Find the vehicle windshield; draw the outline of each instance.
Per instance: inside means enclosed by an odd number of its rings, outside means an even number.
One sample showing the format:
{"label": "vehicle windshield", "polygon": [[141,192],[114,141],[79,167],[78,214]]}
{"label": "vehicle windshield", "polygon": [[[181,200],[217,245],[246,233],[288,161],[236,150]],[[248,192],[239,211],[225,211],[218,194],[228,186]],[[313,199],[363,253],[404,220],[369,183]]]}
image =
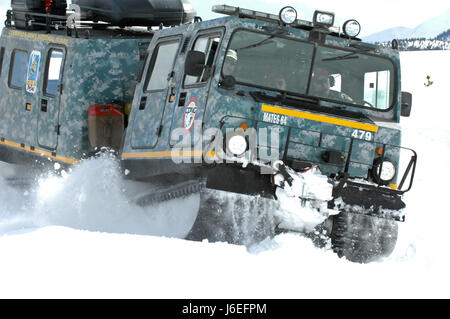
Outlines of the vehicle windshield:
{"label": "vehicle windshield", "polygon": [[388,109],[392,104],[394,92],[394,66],[389,59],[374,56],[364,50],[356,51],[347,51],[331,47],[327,47],[273,35],[244,30],[238,30],[232,37],[223,66],[222,72],[223,76],[232,75],[238,83],[294,94],[314,96],[322,99],[336,101],[383,110]]}

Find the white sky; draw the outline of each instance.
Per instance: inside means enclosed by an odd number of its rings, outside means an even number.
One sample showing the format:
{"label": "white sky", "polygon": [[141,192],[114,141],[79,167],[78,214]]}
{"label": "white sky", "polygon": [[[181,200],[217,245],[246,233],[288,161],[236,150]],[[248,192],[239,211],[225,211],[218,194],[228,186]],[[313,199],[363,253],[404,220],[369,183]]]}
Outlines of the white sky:
{"label": "white sky", "polygon": [[[311,20],[315,9],[335,12],[336,16],[335,25],[339,25],[351,18],[356,19],[362,24],[362,30],[360,36],[364,37],[377,32],[393,27],[401,26],[406,27],[413,28],[425,21],[440,15],[450,9],[450,2],[442,0],[378,0],[369,2],[358,0],[344,0],[340,1],[332,0],[257,0],[190,0],[198,13],[204,20],[220,16],[211,12],[212,5],[217,4],[226,4],[273,13],[277,13],[283,6],[288,5],[294,6],[300,14],[300,19]],[[6,10],[10,7],[10,0],[0,0],[0,27],[2,27],[5,19]]]}

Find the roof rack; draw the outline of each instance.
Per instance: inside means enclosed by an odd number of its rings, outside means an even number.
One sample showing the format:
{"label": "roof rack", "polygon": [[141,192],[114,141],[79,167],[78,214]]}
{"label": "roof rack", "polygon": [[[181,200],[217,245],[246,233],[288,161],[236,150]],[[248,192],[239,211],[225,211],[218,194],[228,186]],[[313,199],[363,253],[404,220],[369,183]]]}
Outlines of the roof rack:
{"label": "roof rack", "polygon": [[[279,15],[271,14],[253,10],[237,7],[225,5],[215,5],[211,8],[213,12],[227,15],[232,15],[237,16],[241,18],[248,18],[280,25],[282,23],[280,19]],[[309,30],[313,28],[313,24],[307,20],[296,19],[293,23],[289,25],[291,27],[305,29]]]}
{"label": "roof rack", "polygon": [[78,22],[73,19],[71,21],[71,15],[58,15],[47,13],[42,13],[34,12],[26,10],[21,10],[13,9],[7,11],[7,17],[5,23],[7,27],[14,27],[18,29],[33,30],[46,30],[47,33],[50,33],[54,30],[66,30],[68,35],[71,35],[72,30],[76,30],[76,23]]}
{"label": "roof rack", "polygon": [[[42,30],[49,34],[55,31],[65,31],[68,36],[74,35],[77,39],[79,36],[78,31],[88,28],[101,30],[116,27],[116,30],[120,28],[109,23],[103,22],[85,21],[76,19],[76,16],[70,9],[66,15],[58,15],[46,13],[41,13],[23,10],[12,9],[7,11],[5,23],[5,27],[15,27],[16,29],[20,29],[33,31]],[[148,28],[146,32],[154,32]]]}

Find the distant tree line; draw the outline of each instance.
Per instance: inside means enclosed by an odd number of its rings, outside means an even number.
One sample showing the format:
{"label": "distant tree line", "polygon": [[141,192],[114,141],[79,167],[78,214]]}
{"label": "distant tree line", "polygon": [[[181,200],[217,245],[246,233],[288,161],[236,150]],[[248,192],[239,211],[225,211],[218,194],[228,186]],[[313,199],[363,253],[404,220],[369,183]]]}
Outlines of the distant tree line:
{"label": "distant tree line", "polygon": [[[429,39],[424,37],[418,38],[396,39],[398,44],[398,49],[401,51],[431,50],[450,50],[450,29],[449,29],[437,35],[435,38]],[[392,47],[392,41],[385,41],[383,42],[375,42],[376,44],[381,45],[385,47]]]}
{"label": "distant tree line", "polygon": [[437,36],[436,37],[435,39],[438,40],[450,42],[450,29],[448,29],[448,30],[441,33]]}

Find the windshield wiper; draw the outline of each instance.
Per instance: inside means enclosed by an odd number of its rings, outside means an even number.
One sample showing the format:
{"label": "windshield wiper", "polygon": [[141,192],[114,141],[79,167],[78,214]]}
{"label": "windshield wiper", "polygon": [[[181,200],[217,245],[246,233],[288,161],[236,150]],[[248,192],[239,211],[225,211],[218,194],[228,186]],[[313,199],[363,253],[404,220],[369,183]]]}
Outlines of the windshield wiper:
{"label": "windshield wiper", "polygon": [[327,61],[342,60],[359,58],[360,57],[355,55],[360,53],[367,52],[374,50],[371,48],[365,48],[357,51],[342,55],[343,56],[339,56],[328,58],[322,59],[323,62]]}
{"label": "windshield wiper", "polygon": [[268,32],[273,32],[277,34],[278,35],[289,35],[290,33],[289,31],[285,30],[270,26],[262,26],[261,29]]}
{"label": "windshield wiper", "polygon": [[346,110],[345,108],[337,106],[331,107],[321,106],[319,103],[319,99],[315,97],[306,96],[298,94],[299,95],[285,92],[275,95],[269,95],[262,91],[252,91],[248,93],[256,102],[261,103],[276,103],[278,102],[288,106],[292,106],[298,108],[313,112],[316,112],[349,118],[373,122],[365,115],[361,111],[356,111]]}
{"label": "windshield wiper", "polygon": [[303,105],[307,104],[318,105],[318,100],[314,98],[307,97],[302,95],[298,95],[290,93],[284,91],[279,93],[275,95],[270,95],[262,91],[253,91],[249,93],[257,102],[276,103],[276,102],[285,103],[289,104],[289,105],[293,104],[296,106]]}
{"label": "windshield wiper", "polygon": [[272,35],[267,38],[261,41],[243,48],[235,49],[238,51],[240,51],[248,49],[253,48],[267,44],[269,44],[273,42],[274,41],[269,41],[275,37],[275,35]]}

